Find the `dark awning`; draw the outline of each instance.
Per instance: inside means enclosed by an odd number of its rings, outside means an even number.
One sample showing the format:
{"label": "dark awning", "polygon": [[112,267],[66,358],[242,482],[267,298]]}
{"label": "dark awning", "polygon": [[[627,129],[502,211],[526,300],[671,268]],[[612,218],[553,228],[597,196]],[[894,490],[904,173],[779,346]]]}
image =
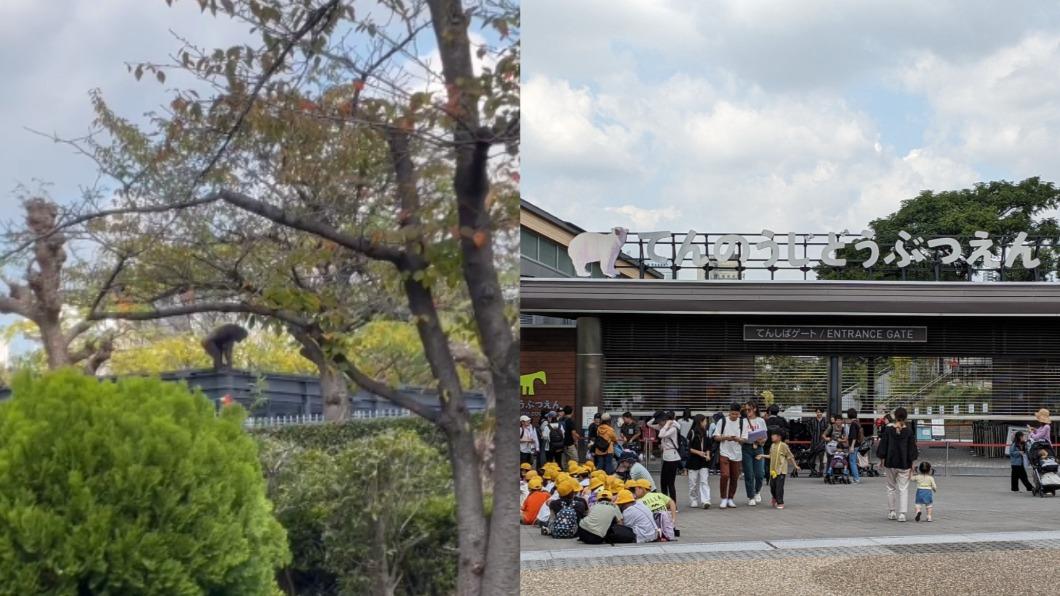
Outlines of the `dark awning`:
{"label": "dark awning", "polygon": [[925,316],[1060,316],[1060,283],[1044,282],[901,282],[837,281],[710,281],[522,278],[521,283],[521,313],[566,316],[613,313],[726,314],[806,314]]}

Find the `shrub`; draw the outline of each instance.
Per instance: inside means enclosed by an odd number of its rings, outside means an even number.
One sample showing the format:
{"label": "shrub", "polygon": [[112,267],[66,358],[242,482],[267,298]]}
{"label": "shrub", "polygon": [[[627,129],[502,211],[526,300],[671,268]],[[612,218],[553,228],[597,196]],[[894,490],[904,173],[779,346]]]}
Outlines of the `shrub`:
{"label": "shrub", "polygon": [[300,447],[333,451],[342,450],[353,442],[382,433],[393,431],[408,431],[416,433],[428,444],[434,446],[443,454],[447,451],[447,444],[443,435],[432,423],[418,416],[365,419],[351,419],[344,422],[307,425],[295,425],[255,430],[255,435],[274,438]]}
{"label": "shrub", "polygon": [[456,536],[455,505],[448,461],[416,431],[398,428],[380,429],[348,442],[345,446],[329,450],[307,448],[270,436],[261,437],[263,462],[269,478],[270,496],[276,504],[277,516],[287,529],[294,561],[282,576],[287,589],[299,594],[450,594],[454,588],[456,571]]}
{"label": "shrub", "polygon": [[14,381],[12,399],[0,405],[0,594],[215,594],[252,595],[276,593],[275,569],[289,560],[284,530],[271,514],[255,443],[242,429],[243,410],[231,407],[218,417],[208,399],[177,384],[137,377],[105,383],[69,370],[32,377],[24,374]]}

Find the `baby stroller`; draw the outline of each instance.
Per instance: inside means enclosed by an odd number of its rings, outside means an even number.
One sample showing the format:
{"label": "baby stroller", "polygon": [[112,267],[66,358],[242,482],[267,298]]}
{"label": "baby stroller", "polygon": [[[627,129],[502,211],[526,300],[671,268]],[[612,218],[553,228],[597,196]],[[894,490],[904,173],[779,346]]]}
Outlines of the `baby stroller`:
{"label": "baby stroller", "polygon": [[826,450],[830,455],[828,461],[828,465],[830,473],[825,476],[825,482],[831,484],[841,483],[849,485],[851,481],[847,471],[848,461],[848,455],[846,450],[839,448],[837,442],[833,441],[826,446]]}
{"label": "baby stroller", "polygon": [[856,449],[858,454],[857,459],[859,467],[859,475],[863,477],[876,477],[880,476],[880,472],[876,468],[876,464],[869,461],[869,455],[871,451],[873,443],[867,440]]}
{"label": "baby stroller", "polygon": [[798,470],[809,470],[809,477],[819,477],[823,474],[817,471],[816,465],[821,453],[824,452],[824,445],[815,445],[817,446],[805,447],[794,453],[796,460],[796,467],[792,474],[793,477],[798,477]]}
{"label": "baby stroller", "polygon": [[[1050,443],[1046,441],[1039,441],[1028,446],[1028,459],[1031,463],[1032,473],[1034,484],[1032,494],[1043,498],[1047,493],[1054,496],[1060,487],[1060,465],[1057,461],[1055,452]],[[1042,449],[1047,452],[1044,456],[1039,453]]]}

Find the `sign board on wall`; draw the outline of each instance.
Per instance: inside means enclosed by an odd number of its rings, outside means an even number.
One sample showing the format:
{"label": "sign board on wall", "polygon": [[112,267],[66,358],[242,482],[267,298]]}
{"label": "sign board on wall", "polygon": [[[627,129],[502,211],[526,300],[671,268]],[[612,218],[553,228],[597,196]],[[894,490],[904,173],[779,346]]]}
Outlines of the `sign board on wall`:
{"label": "sign board on wall", "polygon": [[743,341],[794,342],[834,342],[857,343],[922,343],[927,341],[927,328],[923,326],[860,326],[838,325],[764,325],[748,324],[743,327]]}
{"label": "sign board on wall", "polygon": [[592,422],[594,415],[598,412],[598,408],[594,406],[589,407],[582,407],[582,427],[586,429],[590,423]]}

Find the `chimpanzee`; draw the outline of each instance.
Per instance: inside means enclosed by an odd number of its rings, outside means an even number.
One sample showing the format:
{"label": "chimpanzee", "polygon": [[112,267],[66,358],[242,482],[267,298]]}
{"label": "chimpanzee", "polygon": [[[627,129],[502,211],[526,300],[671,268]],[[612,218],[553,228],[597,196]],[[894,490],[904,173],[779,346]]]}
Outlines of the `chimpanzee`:
{"label": "chimpanzee", "polygon": [[216,328],[203,340],[202,344],[207,353],[214,359],[214,370],[230,369],[233,365],[233,350],[234,344],[245,339],[249,335],[245,328],[235,324],[225,324]]}

